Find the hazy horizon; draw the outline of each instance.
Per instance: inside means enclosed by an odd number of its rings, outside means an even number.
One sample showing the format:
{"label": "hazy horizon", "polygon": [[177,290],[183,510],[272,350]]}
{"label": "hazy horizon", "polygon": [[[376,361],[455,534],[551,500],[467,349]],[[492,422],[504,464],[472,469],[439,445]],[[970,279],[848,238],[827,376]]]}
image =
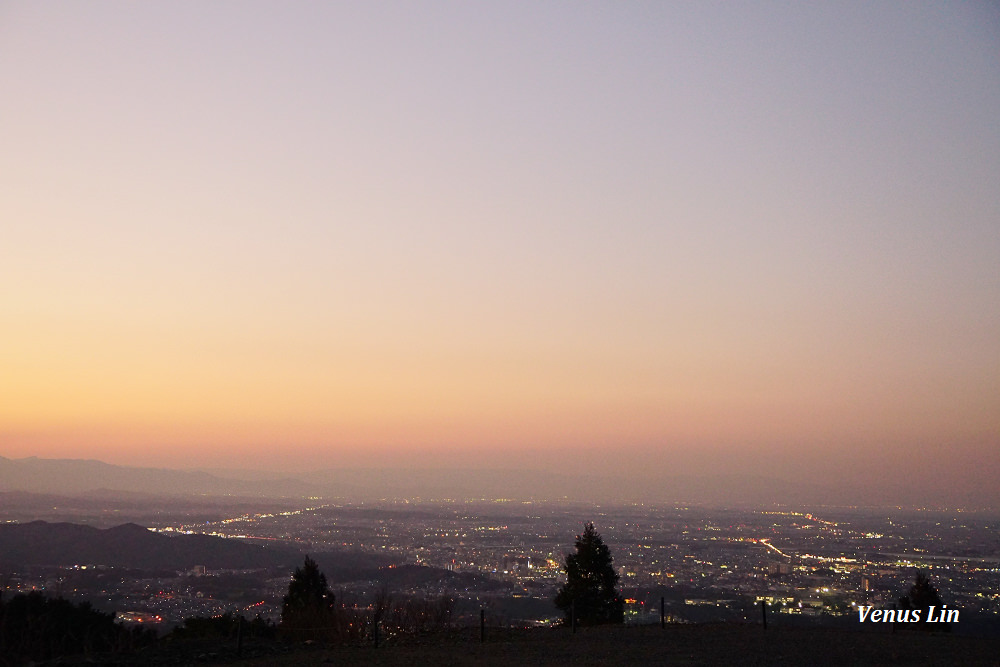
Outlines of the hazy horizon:
{"label": "hazy horizon", "polygon": [[0,456],[97,459],[118,465],[299,471],[332,467],[515,468],[618,475],[767,474],[807,483],[877,485],[888,479],[989,492],[1000,475],[1000,11],[994,3],[685,4],[640,2],[467,5],[438,2],[335,4],[108,2],[53,5],[10,1],[0,8],[0,217],[5,222],[0,254]]}
{"label": "hazy horizon", "polygon": [[235,500],[287,502],[379,503],[443,502],[456,503],[482,502],[518,505],[522,502],[567,503],[576,506],[687,506],[709,508],[813,508],[866,508],[871,510],[984,512],[993,515],[1000,510],[1000,498],[995,487],[949,486],[945,480],[913,486],[908,479],[884,474],[878,483],[866,483],[855,477],[829,477],[818,482],[769,474],[707,472],[703,474],[616,474],[605,471],[582,473],[510,467],[500,468],[413,467],[321,468],[300,471],[200,468],[155,468],[119,466],[92,459],[0,458],[0,494],[19,505],[39,493],[54,513],[80,502],[89,505],[96,501],[118,502],[123,498],[228,502]]}

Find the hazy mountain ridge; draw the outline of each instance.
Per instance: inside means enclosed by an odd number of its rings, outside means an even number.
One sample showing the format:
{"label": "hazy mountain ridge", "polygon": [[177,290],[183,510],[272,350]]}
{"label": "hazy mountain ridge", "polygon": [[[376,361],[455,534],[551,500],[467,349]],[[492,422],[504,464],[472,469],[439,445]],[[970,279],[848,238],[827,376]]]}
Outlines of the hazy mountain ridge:
{"label": "hazy mountain ridge", "polygon": [[554,500],[595,503],[661,503],[727,506],[815,505],[958,506],[986,509],[997,505],[996,497],[971,489],[915,488],[902,480],[887,480],[878,486],[853,484],[850,480],[832,480],[828,486],[752,475],[707,476],[679,475],[652,478],[576,475],[519,469],[332,469],[292,474],[266,474],[259,471],[213,471],[123,467],[92,460],[26,458],[12,459],[0,457],[0,492],[22,491],[31,493],[67,495],[108,495],[134,493],[146,495],[278,498],[320,497],[367,501],[391,498],[456,499]]}
{"label": "hazy mountain ridge", "polygon": [[493,470],[471,469],[438,470],[412,469],[330,469],[265,479],[256,471],[247,471],[248,479],[241,478],[239,471],[232,471],[223,476],[203,471],[124,467],[91,460],[31,458],[22,459],[0,458],[0,490],[65,495],[116,493],[266,497],[320,496],[370,500],[384,498],[554,500],[586,502],[776,503],[774,489],[778,487],[800,500],[806,487],[772,479],[756,478],[720,479],[676,476],[659,480],[622,478],[594,475],[572,475],[521,469]]}
{"label": "hazy mountain ridge", "polygon": [[221,478],[205,472],[156,468],[124,467],[93,460],[24,458],[12,459],[0,457],[0,491],[23,491],[64,495],[96,492],[101,490],[147,494],[182,495],[212,494],[218,495],[273,496],[281,497],[309,495],[311,490],[299,480],[285,479],[254,481]]}

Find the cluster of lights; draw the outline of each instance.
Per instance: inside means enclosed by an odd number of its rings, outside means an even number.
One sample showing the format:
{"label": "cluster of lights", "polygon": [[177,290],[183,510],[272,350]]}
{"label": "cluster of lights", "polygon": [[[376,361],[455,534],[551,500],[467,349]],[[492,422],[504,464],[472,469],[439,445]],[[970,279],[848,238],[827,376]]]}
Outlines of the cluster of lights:
{"label": "cluster of lights", "polygon": [[835,563],[854,564],[859,562],[858,559],[843,557],[844,556],[836,557],[821,556],[809,554],[802,554],[800,558],[816,560],[826,563]]}

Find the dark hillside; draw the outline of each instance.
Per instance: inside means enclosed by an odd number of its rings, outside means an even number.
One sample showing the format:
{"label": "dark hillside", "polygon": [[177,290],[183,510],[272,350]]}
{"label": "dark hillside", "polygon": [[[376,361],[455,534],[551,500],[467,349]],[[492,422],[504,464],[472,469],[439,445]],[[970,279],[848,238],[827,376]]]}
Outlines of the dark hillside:
{"label": "dark hillside", "polygon": [[105,529],[68,523],[35,522],[0,525],[0,561],[13,565],[40,566],[100,565],[145,570],[177,570],[202,565],[212,569],[250,569],[294,566],[300,555],[293,550],[267,548],[237,540],[201,535],[182,535],[170,536],[153,532],[131,523]]}

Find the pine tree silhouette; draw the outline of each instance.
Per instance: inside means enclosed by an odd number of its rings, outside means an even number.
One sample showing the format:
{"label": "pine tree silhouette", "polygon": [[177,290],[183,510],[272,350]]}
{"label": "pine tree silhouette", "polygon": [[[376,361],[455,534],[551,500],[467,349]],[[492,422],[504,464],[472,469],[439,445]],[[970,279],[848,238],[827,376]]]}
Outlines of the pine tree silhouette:
{"label": "pine tree silhouette", "polygon": [[319,569],[315,561],[306,555],[304,565],[300,568],[296,568],[289,585],[288,592],[283,599],[281,626],[283,632],[297,639],[333,639],[337,634],[337,622],[335,607],[335,597],[328,587],[326,577]]}
{"label": "pine tree silhouette", "polygon": [[624,619],[624,602],[617,589],[619,577],[614,568],[611,553],[592,523],[587,523],[582,535],[577,536],[575,554],[567,554],[565,568],[568,579],[555,598],[555,605],[562,610],[568,622],[573,618],[578,625],[591,625],[615,623],[622,623]]}

